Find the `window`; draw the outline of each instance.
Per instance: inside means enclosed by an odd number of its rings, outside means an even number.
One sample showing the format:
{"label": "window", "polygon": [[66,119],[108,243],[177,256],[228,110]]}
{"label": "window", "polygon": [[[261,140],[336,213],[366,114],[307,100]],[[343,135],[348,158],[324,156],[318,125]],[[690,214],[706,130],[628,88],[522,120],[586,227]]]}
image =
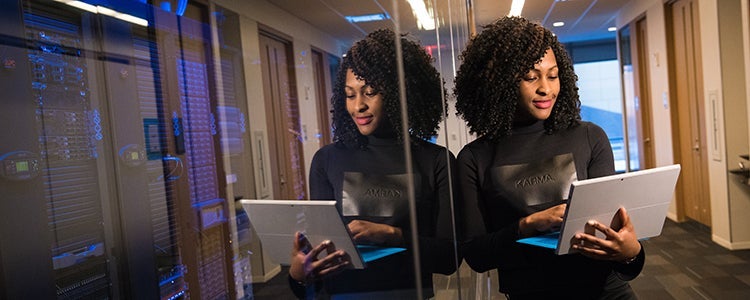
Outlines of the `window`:
{"label": "window", "polygon": [[622,96],[619,74],[619,64],[617,60],[607,60],[595,62],[579,63],[574,65],[578,77],[579,95],[582,103],[581,114],[583,120],[592,122],[602,127],[607,134],[614,153],[616,172],[626,172],[626,159],[624,143],[621,100]]}

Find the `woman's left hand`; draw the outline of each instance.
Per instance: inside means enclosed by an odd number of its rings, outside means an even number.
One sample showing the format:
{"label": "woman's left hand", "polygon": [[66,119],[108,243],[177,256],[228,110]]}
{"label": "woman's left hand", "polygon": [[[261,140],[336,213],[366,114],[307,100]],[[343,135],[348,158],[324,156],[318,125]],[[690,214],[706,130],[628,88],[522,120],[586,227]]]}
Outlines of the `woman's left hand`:
{"label": "woman's left hand", "polygon": [[361,220],[354,220],[347,224],[355,242],[360,243],[367,244],[398,245],[402,242],[402,232],[400,228],[391,226],[386,224],[377,223]]}
{"label": "woman's left hand", "polygon": [[[629,216],[624,208],[620,208],[613,219],[613,224],[609,227],[597,221],[589,221],[585,226],[585,233],[579,233],[574,236],[571,242],[572,248],[577,250],[583,255],[595,259],[623,262],[637,256],[641,250],[641,245],[638,241],[634,228]],[[607,238],[599,238],[594,235],[594,230],[602,232]]]}

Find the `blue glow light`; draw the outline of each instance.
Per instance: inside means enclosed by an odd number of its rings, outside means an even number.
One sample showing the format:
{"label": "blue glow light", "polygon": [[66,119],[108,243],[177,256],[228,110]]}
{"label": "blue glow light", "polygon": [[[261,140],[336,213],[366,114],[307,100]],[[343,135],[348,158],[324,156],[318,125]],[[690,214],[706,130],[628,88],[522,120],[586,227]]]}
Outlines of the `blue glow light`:
{"label": "blue glow light", "polygon": [[215,136],[217,133],[216,119],[213,113],[210,113],[210,132],[212,136]]}
{"label": "blue glow light", "polygon": [[377,14],[360,15],[356,16],[346,16],[345,19],[351,23],[379,21],[390,19],[390,16],[386,13],[379,13]]}
{"label": "blue glow light", "polygon": [[177,9],[175,13],[179,16],[183,16],[187,7],[188,0],[179,0]]}

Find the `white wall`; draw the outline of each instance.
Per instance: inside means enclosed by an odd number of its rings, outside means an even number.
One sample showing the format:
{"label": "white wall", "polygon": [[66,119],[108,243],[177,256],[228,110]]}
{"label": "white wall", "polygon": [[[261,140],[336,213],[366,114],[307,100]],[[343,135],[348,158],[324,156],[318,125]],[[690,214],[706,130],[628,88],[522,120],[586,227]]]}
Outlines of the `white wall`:
{"label": "white wall", "polygon": [[[720,102],[722,98],[721,63],[719,47],[718,9],[716,0],[709,1],[699,1],[699,13],[701,29],[702,55],[703,65],[704,99],[709,99],[709,92],[718,93],[717,97]],[[719,154],[709,153],[709,158],[715,157],[719,159],[709,159],[708,164],[711,201],[712,237],[715,242],[727,247],[731,240],[731,227],[729,215],[729,197],[727,189],[727,170],[721,150]],[[717,136],[720,140],[721,149],[725,149],[724,132],[723,131]],[[723,110],[717,110],[720,125],[724,123]],[[706,101],[704,111],[711,112],[710,102]],[[711,124],[707,124],[706,133],[712,133]],[[706,116],[706,120],[711,120],[710,116]]]}

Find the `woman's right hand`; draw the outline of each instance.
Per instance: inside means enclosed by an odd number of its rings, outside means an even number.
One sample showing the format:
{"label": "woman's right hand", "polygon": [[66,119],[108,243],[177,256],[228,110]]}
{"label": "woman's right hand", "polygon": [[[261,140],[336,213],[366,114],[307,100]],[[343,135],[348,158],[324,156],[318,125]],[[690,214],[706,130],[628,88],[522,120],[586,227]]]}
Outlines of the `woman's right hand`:
{"label": "woman's right hand", "polygon": [[528,237],[536,235],[541,232],[547,232],[555,230],[561,226],[566,207],[566,204],[559,204],[561,205],[554,206],[545,210],[534,213],[524,218],[519,221],[519,234],[523,237]]}
{"label": "woman's right hand", "polygon": [[[349,254],[340,249],[337,250],[332,242],[327,240],[312,248],[310,243],[302,233],[296,232],[291,257],[291,263],[289,271],[290,276],[295,280],[299,282],[309,283],[316,280],[322,279],[327,276],[338,273],[351,266],[351,260]],[[321,259],[317,257],[325,250],[327,255]]]}

